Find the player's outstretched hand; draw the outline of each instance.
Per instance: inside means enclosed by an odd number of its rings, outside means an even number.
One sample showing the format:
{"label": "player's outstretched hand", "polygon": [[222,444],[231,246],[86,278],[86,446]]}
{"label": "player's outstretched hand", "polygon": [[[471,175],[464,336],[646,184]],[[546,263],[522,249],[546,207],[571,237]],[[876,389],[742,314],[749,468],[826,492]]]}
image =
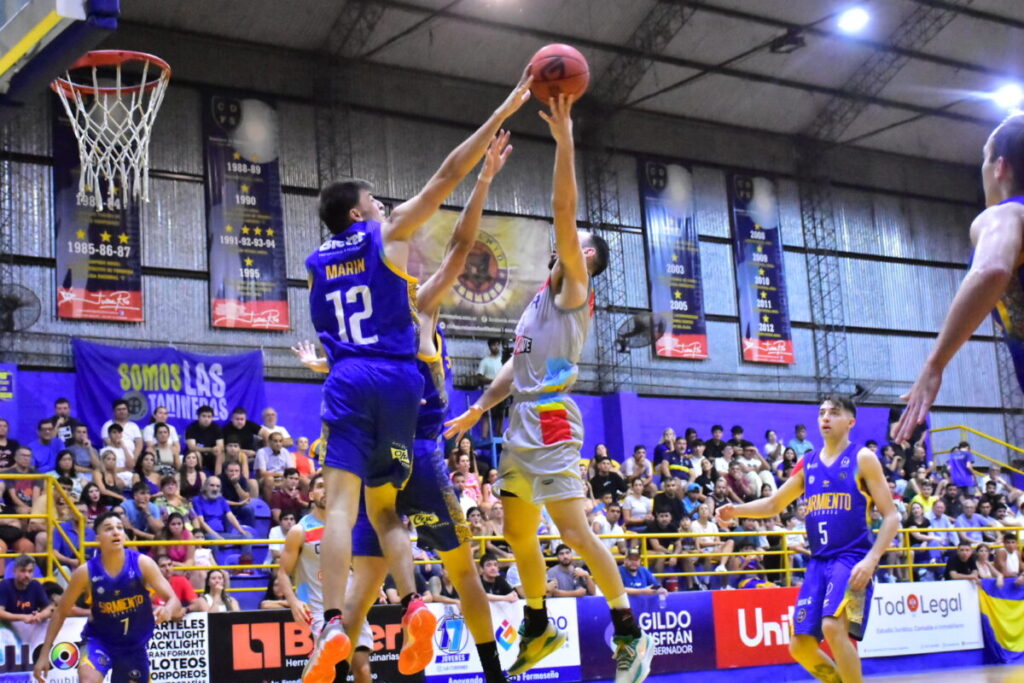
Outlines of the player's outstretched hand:
{"label": "player's outstretched hand", "polygon": [[501,130],[497,136],[492,140],[485,155],[483,167],[479,176],[482,181],[489,182],[499,173],[513,150],[513,147],[509,144],[511,132],[506,130]]}
{"label": "player's outstretched hand", "polygon": [[572,143],[573,125],[571,114],[571,109],[575,98],[564,93],[555,98],[550,98],[548,102],[550,113],[542,110],[538,114],[548,125],[553,139],[559,144]]}
{"label": "player's outstretched hand", "polygon": [[174,614],[167,610],[167,605],[160,605],[153,610],[154,620],[157,625],[161,624],[167,621],[173,620]]}
{"label": "player's outstretched hand", "polygon": [[312,621],[312,615],[308,605],[301,601],[295,600],[289,605],[293,618],[296,623],[310,625]]}
{"label": "player's outstretched hand", "polygon": [[516,86],[499,108],[498,110],[503,118],[507,118],[513,115],[530,97],[530,89],[533,79],[529,72],[529,65],[526,65],[519,81]]}
{"label": "player's outstretched hand", "polygon": [[851,571],[849,582],[849,588],[854,591],[860,591],[867,587],[873,576],[876,568],[876,563],[867,557],[857,563]]}
{"label": "player's outstretched hand", "polygon": [[447,428],[444,433],[444,436],[449,439],[461,440],[462,436],[470,430],[479,420],[483,412],[478,406],[474,405],[469,407],[466,411],[457,417],[444,423]]}
{"label": "player's outstretched hand", "polygon": [[315,348],[308,340],[304,340],[295,343],[291,349],[301,363],[307,366],[317,361],[317,357]]}
{"label": "player's outstretched hand", "polygon": [[33,671],[33,679],[38,683],[45,683],[47,678],[47,674],[51,667],[48,648],[44,648],[40,653],[35,664]]}
{"label": "player's outstretched hand", "polygon": [[716,512],[716,519],[720,522],[727,524],[735,520],[737,516],[734,504],[728,503],[718,508]]}
{"label": "player's outstretched hand", "polygon": [[908,441],[916,427],[924,422],[931,407],[934,403],[942,383],[942,372],[926,366],[921,372],[909,392],[899,398],[908,404],[896,426],[895,442]]}

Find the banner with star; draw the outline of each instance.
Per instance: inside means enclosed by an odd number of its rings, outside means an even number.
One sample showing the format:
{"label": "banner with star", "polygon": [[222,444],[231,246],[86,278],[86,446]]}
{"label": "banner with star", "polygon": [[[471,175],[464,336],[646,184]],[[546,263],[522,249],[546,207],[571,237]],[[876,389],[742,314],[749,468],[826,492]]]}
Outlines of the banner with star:
{"label": "banner with star", "polygon": [[103,211],[97,211],[90,187],[82,197],[78,194],[81,169],[77,141],[62,107],[55,107],[53,134],[54,167],[53,171],[57,312],[58,318],[134,322],[143,322],[140,238],[140,212],[138,199],[123,203],[120,196],[105,206]]}
{"label": "banner with star", "polygon": [[211,311],[213,327],[277,330],[290,330],[287,290],[283,212],[280,177],[278,112],[274,103],[252,96],[234,96],[215,93],[206,97],[204,106],[207,210]]}
{"label": "banner with star", "polygon": [[708,346],[703,299],[699,245],[695,216],[693,176],[690,169],[680,164],[639,158],[639,182],[642,204],[643,223],[648,264],[651,310],[661,318],[654,352],[661,357],[691,359],[708,359]]}
{"label": "banner with star", "polygon": [[781,223],[776,185],[773,180],[767,177],[730,173],[728,177],[739,316],[743,361],[777,364],[791,364],[795,363],[784,268],[784,257],[780,231]]}

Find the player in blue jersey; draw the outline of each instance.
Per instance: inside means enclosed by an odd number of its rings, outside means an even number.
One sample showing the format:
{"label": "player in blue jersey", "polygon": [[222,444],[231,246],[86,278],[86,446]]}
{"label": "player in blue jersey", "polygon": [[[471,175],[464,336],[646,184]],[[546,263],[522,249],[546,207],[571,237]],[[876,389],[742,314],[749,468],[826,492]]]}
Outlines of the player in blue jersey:
{"label": "player in blue jersey", "polygon": [[[171,619],[181,608],[180,602],[153,559],[123,545],[127,539],[120,517],[109,512],[98,516],[94,525],[100,552],[74,571],[57,611],[51,620],[34,668],[34,680],[43,683],[50,668],[50,652],[56,637],[80,597],[87,592],[91,599],[91,615],[83,633],[86,645],[83,659],[78,667],[79,680],[85,683],[100,683],[109,671],[112,683],[149,683],[149,661],[147,646],[156,624]],[[150,596],[151,590],[164,601],[162,605],[154,609]]]}
{"label": "player in blue jersey", "polygon": [[324,475],[328,505],[322,550],[325,624],[303,675],[303,683],[326,683],[334,678],[335,664],[347,657],[352,648],[340,618],[346,593],[345,581],[352,557],[352,534],[362,490],[368,514],[406,607],[403,623],[403,645],[397,668],[406,676],[424,669],[432,657],[435,619],[416,594],[408,537],[395,509],[396,495],[408,479],[412,464],[410,453],[424,382],[417,368],[418,320],[414,305],[416,280],[406,274],[410,239],[482,157],[504,121],[529,98],[530,77],[525,69],[520,82],[488,120],[447,157],[439,169],[416,196],[399,205],[387,217],[365,181],[344,181],[327,186],[321,191],[319,216],[333,236],[308,258],[311,317],[330,367],[324,386],[321,412],[325,434]]}
{"label": "player in blue jersey", "polygon": [[[449,396],[453,388],[451,363],[438,321],[442,299],[464,270],[467,258],[475,243],[490,184],[512,151],[509,133],[503,131],[489,147],[481,170],[468,202],[457,222],[439,269],[423,283],[416,294],[416,307],[421,320],[417,366],[423,378],[424,392],[417,419],[413,451],[413,470],[407,485],[397,496],[398,511],[409,516],[417,530],[419,546],[438,551],[462,602],[464,617],[476,644],[486,683],[505,683],[497,650],[488,600],[478,576],[469,541],[471,535],[468,524],[450,483],[439,440],[448,411]],[[389,569],[363,506],[353,529],[353,566],[356,574],[345,605],[347,636],[355,639]],[[314,349],[307,342],[294,346],[295,355],[310,369],[323,372],[327,370],[326,359],[317,358]]]}
{"label": "player in blue jersey", "polygon": [[1024,114],[1016,114],[1003,121],[990,135],[983,148],[982,181],[987,208],[975,218],[969,230],[973,251],[970,269],[958,289],[934,346],[910,391],[902,397],[908,404],[896,428],[896,441],[908,439],[917,425],[923,423],[940,389],[944,370],[957,352],[969,339],[987,315],[991,313],[996,327],[1001,331],[1014,364],[1019,383],[1024,389]]}
{"label": "player in blue jersey", "polygon": [[[858,683],[863,680],[858,652],[847,636],[861,640],[868,620],[874,571],[898,531],[900,522],[879,461],[870,449],[850,443],[849,434],[856,421],[856,406],[845,396],[831,395],[819,406],[818,425],[825,444],[820,451],[806,454],[790,478],[770,497],[739,505],[726,504],[719,509],[718,516],[724,523],[742,517],[764,518],[778,515],[796,499],[804,496],[807,507],[806,527],[811,553],[796,606],[790,650],[794,659],[819,680],[831,683]],[[879,533],[873,539],[870,530],[871,505],[876,505],[883,519]],[[818,647],[823,636],[834,655],[834,660]]]}

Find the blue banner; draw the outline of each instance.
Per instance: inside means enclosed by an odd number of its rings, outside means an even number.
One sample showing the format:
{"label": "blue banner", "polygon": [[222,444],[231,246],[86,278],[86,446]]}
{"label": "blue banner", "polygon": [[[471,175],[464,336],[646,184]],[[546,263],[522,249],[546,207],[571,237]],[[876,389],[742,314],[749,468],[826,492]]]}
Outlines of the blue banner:
{"label": "blue banner", "polygon": [[215,420],[227,420],[235,407],[243,407],[250,416],[258,416],[266,405],[263,377],[262,353],[258,351],[229,356],[200,355],[166,347],[140,349],[110,346],[73,339],[72,344],[76,374],[75,385],[78,415],[109,417],[113,401],[124,398],[128,402],[131,420],[146,423],[156,407],[165,406],[168,411],[168,421],[182,434],[189,423],[193,421],[200,406],[208,405],[213,409]]}
{"label": "blue banner", "polygon": [[[630,603],[640,628],[652,636],[656,644],[651,673],[656,674],[716,669],[716,662],[712,596],[710,592],[699,593],[669,593],[662,597],[664,604],[660,604],[658,596],[630,596]],[[597,597],[579,598],[577,604],[579,631],[580,653],[583,680],[612,680],[615,676],[614,648],[607,600]]]}
{"label": "blue banner", "polygon": [[734,241],[733,245],[743,361],[782,364],[794,364],[794,355],[785,278],[783,249],[780,231],[781,221],[776,186],[773,180],[765,177],[730,173],[728,181]]}
{"label": "blue banner", "polygon": [[205,99],[205,145],[211,312],[213,327],[282,330],[290,329],[287,289],[283,211],[281,193],[277,110],[273,103],[256,97],[236,97],[214,94]]}
{"label": "blue banner", "polygon": [[81,169],[76,138],[62,107],[57,107],[58,112],[53,124],[53,176],[56,271],[57,313],[60,318],[102,320],[120,322],[139,322],[143,320],[139,218],[139,201],[130,199],[125,206],[120,195],[97,212],[92,191],[81,197],[78,192]]}
{"label": "blue banner", "polygon": [[639,178],[648,264],[651,310],[660,317],[662,329],[657,330],[656,354],[665,358],[704,359],[708,357],[708,347],[703,300],[699,243],[695,220],[693,176],[690,169],[682,165],[640,158],[639,163]]}

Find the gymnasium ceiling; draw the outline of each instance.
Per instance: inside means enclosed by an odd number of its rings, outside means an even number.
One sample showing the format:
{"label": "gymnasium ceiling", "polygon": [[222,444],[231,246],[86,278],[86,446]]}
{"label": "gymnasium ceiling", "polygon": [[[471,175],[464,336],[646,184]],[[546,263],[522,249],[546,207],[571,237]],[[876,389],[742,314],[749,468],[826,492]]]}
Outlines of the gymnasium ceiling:
{"label": "gymnasium ceiling", "polygon": [[[824,134],[829,140],[938,160],[977,165],[986,135],[1005,113],[984,95],[1024,76],[1024,0],[870,0],[859,3],[871,13],[871,23],[854,38],[837,30],[836,15],[853,4],[848,0],[282,0],[122,0],[123,30],[146,26],[369,61],[492,84],[513,83],[532,52],[549,42],[568,42],[581,49],[590,62],[593,92],[603,92],[612,105],[787,135],[820,135],[821,111],[842,111],[848,122]],[[792,29],[798,31],[807,45],[786,55],[771,51],[767,44]],[[665,25],[666,18],[676,25],[662,40],[636,41],[654,24]],[[639,66],[634,79],[613,76],[624,67]]]}

